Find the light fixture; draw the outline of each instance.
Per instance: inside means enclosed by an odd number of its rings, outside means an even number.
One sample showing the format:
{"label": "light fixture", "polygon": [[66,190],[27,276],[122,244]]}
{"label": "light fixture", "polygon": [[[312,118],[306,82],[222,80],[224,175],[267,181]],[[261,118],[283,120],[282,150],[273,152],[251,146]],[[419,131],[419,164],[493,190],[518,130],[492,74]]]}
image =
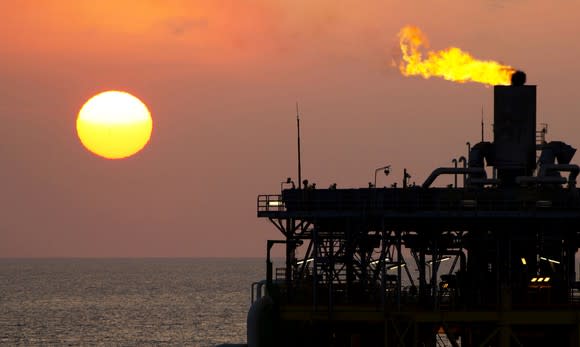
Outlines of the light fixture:
{"label": "light fixture", "polygon": [[546,261],[556,264],[560,264],[560,261],[559,261],[552,259],[544,257],[540,257],[540,259]]}
{"label": "light fixture", "polygon": [[[436,262],[443,262],[451,259],[452,258],[447,256],[445,257],[444,257],[440,259],[435,261]],[[432,264],[433,262],[433,260],[429,260],[431,261],[427,261],[426,264]]]}
{"label": "light fixture", "polygon": [[[375,265],[382,261],[381,259],[378,259],[370,262],[371,265]],[[387,261],[387,262],[391,260],[388,258],[386,258],[385,261]]]}
{"label": "light fixture", "polygon": [[530,281],[530,282],[534,283],[535,282],[539,283],[542,282],[546,283],[549,282],[551,278],[546,276],[547,277],[532,277]]}
{"label": "light fixture", "polygon": [[314,258],[307,258],[309,259],[299,261],[298,260],[297,265],[300,265],[306,262],[307,263],[308,263],[314,260]]}
{"label": "light fixture", "polygon": [[[395,265],[390,267],[389,266],[388,270],[392,270],[398,268],[399,266],[400,265]],[[401,268],[406,266],[406,264],[401,264],[400,266]]]}
{"label": "light fixture", "polygon": [[375,169],[374,176],[374,188],[376,188],[377,177],[377,173],[382,170],[387,177],[390,173],[391,166],[389,165],[388,165]]}

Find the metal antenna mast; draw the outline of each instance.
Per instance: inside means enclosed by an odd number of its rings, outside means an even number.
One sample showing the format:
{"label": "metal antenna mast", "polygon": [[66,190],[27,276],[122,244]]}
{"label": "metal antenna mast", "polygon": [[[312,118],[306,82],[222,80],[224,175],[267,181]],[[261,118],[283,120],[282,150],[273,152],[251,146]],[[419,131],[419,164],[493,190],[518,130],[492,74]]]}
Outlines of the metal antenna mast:
{"label": "metal antenna mast", "polygon": [[297,141],[298,161],[298,187],[300,190],[302,185],[301,172],[301,149],[300,132],[300,128],[299,109],[298,102],[296,102],[297,130]]}

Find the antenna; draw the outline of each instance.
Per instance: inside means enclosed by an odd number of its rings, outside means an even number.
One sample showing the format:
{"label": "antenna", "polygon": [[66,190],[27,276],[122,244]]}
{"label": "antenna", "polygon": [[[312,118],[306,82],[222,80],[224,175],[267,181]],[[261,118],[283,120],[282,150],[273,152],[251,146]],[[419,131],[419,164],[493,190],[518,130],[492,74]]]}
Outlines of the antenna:
{"label": "antenna", "polygon": [[298,102],[296,102],[296,110],[297,130],[297,141],[298,161],[298,187],[300,190],[302,185],[301,172],[301,151],[300,132],[300,128],[299,109]]}
{"label": "antenna", "polygon": [[482,104],[481,111],[481,142],[484,142],[484,107]]}

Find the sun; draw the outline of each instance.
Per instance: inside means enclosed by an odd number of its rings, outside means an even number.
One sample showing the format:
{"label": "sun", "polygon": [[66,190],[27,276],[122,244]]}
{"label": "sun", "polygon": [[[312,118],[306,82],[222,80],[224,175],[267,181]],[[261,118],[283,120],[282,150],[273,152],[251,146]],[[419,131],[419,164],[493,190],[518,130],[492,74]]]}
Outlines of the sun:
{"label": "sun", "polygon": [[109,159],[120,159],[130,157],[144,148],[150,139],[153,125],[151,115],[145,104],[135,96],[122,91],[106,91],[93,96],[83,105],[78,114],[76,125],[78,137],[85,148],[96,155]]}

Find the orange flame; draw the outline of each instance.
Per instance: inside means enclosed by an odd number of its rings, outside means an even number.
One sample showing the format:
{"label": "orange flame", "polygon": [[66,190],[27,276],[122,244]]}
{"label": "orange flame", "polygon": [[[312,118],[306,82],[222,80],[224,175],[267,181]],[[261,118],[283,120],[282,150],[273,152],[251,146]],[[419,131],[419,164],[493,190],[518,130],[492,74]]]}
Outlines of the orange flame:
{"label": "orange flame", "polygon": [[516,71],[513,67],[493,61],[485,61],[476,59],[470,54],[456,47],[452,47],[438,51],[428,51],[425,59],[421,51],[422,46],[428,48],[429,45],[426,37],[419,28],[412,26],[406,26],[399,32],[400,46],[403,55],[399,67],[402,74],[406,76],[421,76],[426,79],[434,76],[461,83],[468,82],[477,82],[489,85],[509,85],[511,81],[511,75]]}

